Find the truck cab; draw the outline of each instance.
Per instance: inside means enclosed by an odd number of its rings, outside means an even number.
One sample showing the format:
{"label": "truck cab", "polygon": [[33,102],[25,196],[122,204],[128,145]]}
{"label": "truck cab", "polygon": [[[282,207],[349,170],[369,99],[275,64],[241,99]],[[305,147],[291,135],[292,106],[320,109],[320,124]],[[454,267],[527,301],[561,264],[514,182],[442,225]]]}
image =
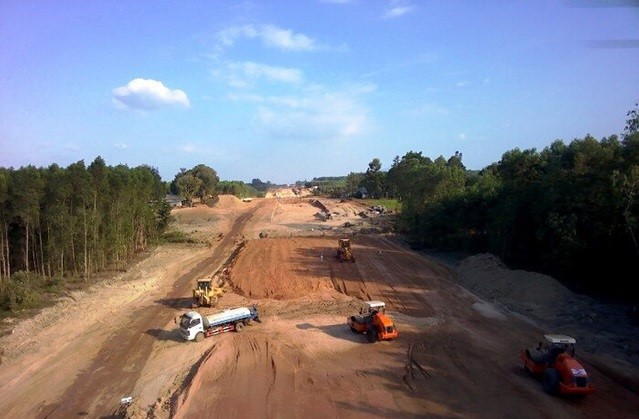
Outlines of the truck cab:
{"label": "truck cab", "polygon": [[205,317],[194,311],[189,311],[181,316],[179,324],[180,328],[180,335],[186,340],[194,340],[198,333],[204,333],[208,325],[204,326],[204,321]]}

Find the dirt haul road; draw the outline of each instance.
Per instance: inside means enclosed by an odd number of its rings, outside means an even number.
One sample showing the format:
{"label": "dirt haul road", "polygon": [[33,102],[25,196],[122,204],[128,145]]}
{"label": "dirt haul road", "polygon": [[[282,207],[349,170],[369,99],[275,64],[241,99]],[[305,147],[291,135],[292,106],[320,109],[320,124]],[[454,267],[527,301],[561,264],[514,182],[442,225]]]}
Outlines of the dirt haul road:
{"label": "dirt haul road", "polygon": [[[383,215],[367,212],[354,203],[323,200],[333,217],[320,222],[317,205],[308,198],[254,200],[247,204],[231,197],[222,197],[216,208],[200,207],[175,210],[178,227],[203,241],[205,246],[169,246],[154,250],[145,260],[103,286],[76,296],[28,321],[17,323],[11,334],[2,338],[2,364],[0,368],[0,417],[66,418],[75,416],[106,417],[210,418],[315,417],[569,418],[634,417],[639,410],[639,396],[581,357],[597,386],[597,392],[584,400],[567,400],[544,395],[540,383],[525,375],[517,357],[520,349],[536,342],[544,331],[521,316],[483,300],[458,285],[455,269],[412,251],[388,234]],[[257,303],[263,322],[246,327],[241,333],[227,333],[196,343],[180,341],[173,319],[190,307],[190,289],[197,278],[210,276],[224,268],[231,289],[221,298],[219,308]],[[359,300],[383,299],[401,334],[397,341],[368,344],[363,336],[353,334],[345,324],[346,316],[357,313]],[[341,263],[334,258],[339,236],[351,237],[356,263]],[[120,399],[131,396],[132,403],[121,405]]]}

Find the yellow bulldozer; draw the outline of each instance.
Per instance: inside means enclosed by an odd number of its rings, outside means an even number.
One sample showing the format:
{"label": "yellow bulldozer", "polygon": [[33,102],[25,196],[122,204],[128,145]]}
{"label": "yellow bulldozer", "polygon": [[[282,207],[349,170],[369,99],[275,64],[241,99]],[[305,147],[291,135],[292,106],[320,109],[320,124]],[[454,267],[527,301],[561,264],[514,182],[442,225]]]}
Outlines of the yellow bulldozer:
{"label": "yellow bulldozer", "polygon": [[351,244],[350,239],[344,238],[339,239],[337,252],[336,257],[340,262],[350,261],[351,262],[355,262],[355,259],[351,249]]}
{"label": "yellow bulldozer", "polygon": [[197,307],[204,306],[215,307],[219,299],[227,290],[223,287],[225,283],[212,279],[198,279],[196,287],[193,291],[194,308]]}

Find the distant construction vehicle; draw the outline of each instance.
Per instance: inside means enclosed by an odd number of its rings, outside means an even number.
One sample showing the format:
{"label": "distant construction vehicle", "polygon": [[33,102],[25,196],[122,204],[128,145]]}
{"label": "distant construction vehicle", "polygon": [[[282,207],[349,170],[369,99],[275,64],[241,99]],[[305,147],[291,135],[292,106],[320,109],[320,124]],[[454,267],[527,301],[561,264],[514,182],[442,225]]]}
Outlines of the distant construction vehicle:
{"label": "distant construction vehicle", "polygon": [[202,306],[215,307],[219,299],[224,293],[227,290],[223,288],[223,283],[212,279],[199,279],[197,282],[196,287],[193,291],[193,306],[196,307]]}
{"label": "distant construction vehicle", "polygon": [[347,323],[353,333],[365,334],[368,342],[373,343],[382,340],[395,340],[398,336],[398,332],[393,322],[385,313],[385,302],[373,300],[363,302],[363,306],[360,310],[360,315],[354,315],[347,318]]}
{"label": "distant construction vehicle", "polygon": [[352,262],[356,262],[351,248],[351,244],[350,239],[344,238],[339,239],[337,252],[335,257],[341,262],[349,261]]}

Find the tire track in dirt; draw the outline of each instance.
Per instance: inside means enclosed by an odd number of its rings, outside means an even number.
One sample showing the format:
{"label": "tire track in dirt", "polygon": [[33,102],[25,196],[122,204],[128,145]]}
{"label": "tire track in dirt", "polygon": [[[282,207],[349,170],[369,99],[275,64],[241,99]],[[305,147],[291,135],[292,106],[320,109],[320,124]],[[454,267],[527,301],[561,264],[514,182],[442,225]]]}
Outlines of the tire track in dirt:
{"label": "tire track in dirt", "polygon": [[[113,415],[119,407],[119,400],[133,389],[137,381],[155,342],[155,338],[143,331],[155,328],[160,324],[164,324],[170,320],[173,314],[162,305],[156,304],[152,306],[143,307],[130,314],[130,320],[119,328],[106,343],[90,366],[78,375],[74,383],[64,392],[59,401],[48,404],[42,408],[43,415],[48,418],[66,418],[78,415],[88,415],[92,416]],[[189,295],[193,282],[197,278],[209,276],[219,268],[234,249],[243,230],[253,214],[260,206],[256,206],[236,217],[231,230],[212,251],[211,255],[200,262],[191,270],[176,280],[168,296]]]}
{"label": "tire track in dirt", "polygon": [[[374,374],[360,379],[345,379],[340,366],[330,361],[340,354],[330,352],[326,365],[320,364],[309,351],[308,342],[295,345],[287,332],[273,334],[258,328],[239,334],[229,334],[223,337],[220,347],[212,356],[211,361],[200,367],[192,382],[191,395],[179,409],[179,414],[174,418],[215,418],[292,417],[341,417],[339,406],[344,403],[353,392],[369,387],[368,381],[377,379]],[[317,404],[322,406],[321,412],[314,408]],[[359,362],[359,356],[354,356],[354,361]],[[293,334],[304,333],[298,329]]]}

